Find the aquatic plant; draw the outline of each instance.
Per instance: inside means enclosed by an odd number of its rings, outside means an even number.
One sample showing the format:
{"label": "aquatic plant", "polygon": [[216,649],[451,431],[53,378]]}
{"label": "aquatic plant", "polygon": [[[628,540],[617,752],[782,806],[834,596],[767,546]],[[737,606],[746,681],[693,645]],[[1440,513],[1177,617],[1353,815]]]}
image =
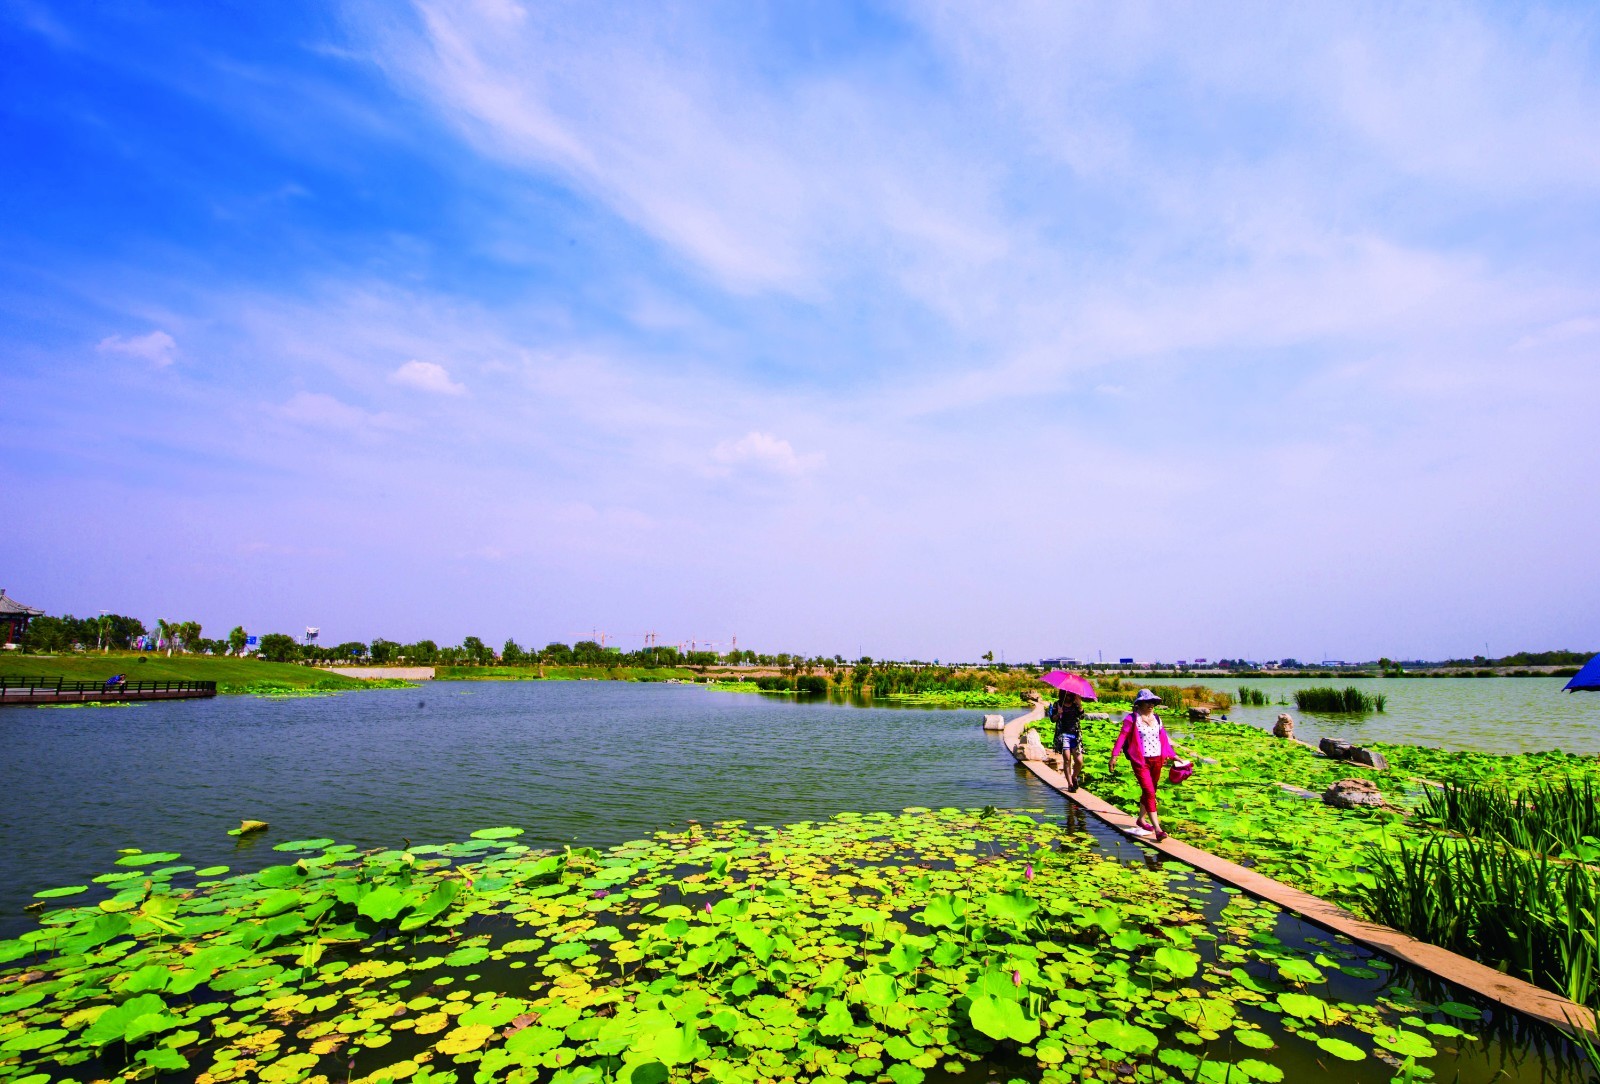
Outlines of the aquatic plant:
{"label": "aquatic plant", "polygon": [[1397,849],[1372,851],[1373,883],[1367,895],[1369,912],[1378,920],[1424,940],[1467,955],[1529,981],[1561,992],[1572,1001],[1600,1010],[1600,877],[1583,863],[1553,861],[1548,854],[1521,850],[1495,840],[1436,835],[1417,844],[1402,842]]}
{"label": "aquatic plant", "polygon": [[1600,788],[1593,780],[1564,778],[1548,782],[1541,780],[1515,794],[1504,786],[1488,783],[1446,783],[1426,794],[1419,813],[1440,829],[1504,841],[1517,848],[1564,855],[1585,862],[1600,860]]}
{"label": "aquatic plant", "polygon": [[1349,686],[1342,690],[1326,687],[1315,687],[1295,691],[1294,696],[1295,706],[1302,711],[1325,713],[1353,713],[1382,712],[1386,709],[1386,696],[1382,694],[1372,695],[1364,693],[1357,687]]}
{"label": "aquatic plant", "polygon": [[1274,934],[1282,912],[1230,890],[1215,924],[1207,924],[1184,874],[1119,862],[1059,826],[1012,814],[915,809],[899,814],[849,814],[772,830],[733,822],[600,850],[533,851],[517,843],[520,828],[485,829],[466,842],[369,854],[323,839],[278,844],[293,860],[247,876],[185,866],[173,852],[125,854],[114,874],[38,894],[53,906],[36,931],[0,944],[0,1076],[30,1083],[188,1072],[207,1082],[331,1080],[599,1084],[603,1081],[856,1079],[911,1084],[985,1060],[1052,1084],[1069,1080],[1285,1080],[1280,1058],[1434,1057],[1434,1040],[1471,1041],[1458,1024],[1481,1017],[1476,1006],[1422,1003],[1398,986],[1359,1005],[1320,994],[1332,968],[1370,981],[1389,966],[1342,940],[1290,946]]}
{"label": "aquatic plant", "polygon": [[1242,686],[1237,689],[1237,699],[1239,704],[1246,706],[1267,706],[1270,702],[1268,695],[1264,690]]}

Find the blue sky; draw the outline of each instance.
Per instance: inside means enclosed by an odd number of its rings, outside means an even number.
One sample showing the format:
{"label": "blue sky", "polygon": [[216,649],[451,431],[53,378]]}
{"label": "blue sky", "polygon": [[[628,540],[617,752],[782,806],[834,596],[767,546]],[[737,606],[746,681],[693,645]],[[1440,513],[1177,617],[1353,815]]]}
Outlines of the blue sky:
{"label": "blue sky", "polygon": [[51,4],[2,0],[0,87],[0,481],[9,511],[0,587],[49,611],[118,612],[347,638],[571,640],[600,628],[627,647],[643,635],[779,650],[946,658],[1080,656],[1412,657],[1600,644],[1600,12],[1589,5],[695,4]]}

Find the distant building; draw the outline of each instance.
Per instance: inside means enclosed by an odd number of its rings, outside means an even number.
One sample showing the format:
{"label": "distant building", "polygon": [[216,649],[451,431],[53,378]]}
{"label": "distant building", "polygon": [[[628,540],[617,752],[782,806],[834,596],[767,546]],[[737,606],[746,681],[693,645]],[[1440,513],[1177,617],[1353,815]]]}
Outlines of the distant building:
{"label": "distant building", "polygon": [[3,639],[0,643],[5,649],[14,649],[20,642],[32,618],[44,616],[44,611],[27,606],[8,597],[4,589],[0,587],[0,628],[4,629]]}

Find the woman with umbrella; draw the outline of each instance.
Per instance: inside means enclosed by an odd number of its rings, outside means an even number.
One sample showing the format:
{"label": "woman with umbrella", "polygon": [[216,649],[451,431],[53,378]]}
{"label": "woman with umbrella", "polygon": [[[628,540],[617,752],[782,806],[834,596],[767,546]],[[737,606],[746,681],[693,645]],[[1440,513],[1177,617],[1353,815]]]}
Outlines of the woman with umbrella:
{"label": "woman with umbrella", "polygon": [[1055,669],[1040,679],[1059,690],[1057,698],[1049,710],[1049,716],[1055,724],[1054,748],[1061,756],[1063,774],[1066,778],[1068,792],[1075,792],[1084,778],[1081,729],[1084,713],[1082,705],[1084,700],[1094,700],[1096,695],[1092,685],[1080,676]]}

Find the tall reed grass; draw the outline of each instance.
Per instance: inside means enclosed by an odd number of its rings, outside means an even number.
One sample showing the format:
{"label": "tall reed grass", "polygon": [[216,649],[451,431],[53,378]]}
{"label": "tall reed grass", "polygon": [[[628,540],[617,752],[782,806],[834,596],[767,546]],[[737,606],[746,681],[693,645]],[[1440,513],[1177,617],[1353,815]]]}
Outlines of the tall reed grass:
{"label": "tall reed grass", "polygon": [[1325,713],[1353,713],[1382,712],[1386,709],[1386,696],[1382,694],[1371,695],[1363,693],[1359,688],[1352,686],[1340,690],[1329,687],[1316,687],[1295,691],[1294,696],[1296,707],[1302,711]]}
{"label": "tall reed grass", "polygon": [[1492,785],[1448,783],[1427,793],[1419,811],[1423,817],[1446,830],[1500,840],[1522,849],[1582,856],[1587,859],[1596,849],[1600,834],[1600,791],[1591,780],[1565,779],[1539,784],[1516,794]]}
{"label": "tall reed grass", "polygon": [[1270,702],[1268,695],[1264,690],[1242,686],[1238,690],[1238,703],[1244,706],[1267,706]]}
{"label": "tall reed grass", "polygon": [[1397,850],[1374,850],[1372,872],[1376,883],[1366,894],[1372,917],[1418,938],[1477,959],[1595,1009],[1600,1009],[1600,879],[1588,865],[1553,860],[1547,854],[1518,850],[1497,840],[1439,836],[1417,845],[1401,844]]}

